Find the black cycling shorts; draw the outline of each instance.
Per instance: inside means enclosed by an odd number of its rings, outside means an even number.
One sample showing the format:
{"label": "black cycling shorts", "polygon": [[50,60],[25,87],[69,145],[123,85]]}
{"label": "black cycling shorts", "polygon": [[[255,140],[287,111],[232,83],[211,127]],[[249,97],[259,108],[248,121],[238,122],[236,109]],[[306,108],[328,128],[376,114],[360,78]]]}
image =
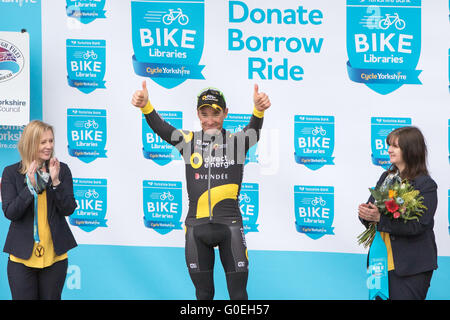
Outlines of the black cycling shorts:
{"label": "black cycling shorts", "polygon": [[218,246],[222,264],[226,273],[235,272],[248,272],[248,260],[247,249],[242,221],[237,220],[229,223],[208,223],[191,226],[186,225],[186,243],[185,250],[187,267],[190,273],[209,271],[213,270],[215,256],[214,251],[214,247]]}

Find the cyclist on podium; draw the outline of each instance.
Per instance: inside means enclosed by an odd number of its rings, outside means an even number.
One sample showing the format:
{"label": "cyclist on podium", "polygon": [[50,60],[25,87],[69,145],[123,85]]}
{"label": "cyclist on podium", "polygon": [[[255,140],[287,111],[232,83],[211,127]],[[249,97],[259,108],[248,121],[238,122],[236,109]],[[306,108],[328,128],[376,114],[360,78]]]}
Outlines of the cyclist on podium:
{"label": "cyclist on podium", "polygon": [[223,123],[228,113],[224,95],[218,90],[208,87],[197,96],[197,113],[202,129],[196,132],[176,129],[161,118],[149,100],[146,82],[142,81],[142,88],[133,94],[132,104],[140,109],[144,115],[148,124],[163,140],[176,147],[185,161],[187,188],[189,199],[189,210],[185,221],[186,231],[185,253],[187,265],[191,279],[196,289],[197,300],[213,299],[214,295],[213,269],[214,265],[214,247],[218,246],[221,260],[225,272],[229,295],[232,300],[248,300],[246,288],[248,276],[248,258],[241,213],[238,199],[242,181],[246,154],[250,147],[257,143],[265,112],[271,105],[268,95],[259,91],[259,87],[255,83],[253,95],[254,109],[248,125],[241,131],[232,133],[223,129]]}

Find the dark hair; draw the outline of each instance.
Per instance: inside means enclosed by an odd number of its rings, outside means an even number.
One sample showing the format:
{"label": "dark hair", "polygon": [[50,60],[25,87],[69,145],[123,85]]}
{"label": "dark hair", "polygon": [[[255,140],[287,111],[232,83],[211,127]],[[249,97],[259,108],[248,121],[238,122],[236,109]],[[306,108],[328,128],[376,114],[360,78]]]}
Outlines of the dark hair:
{"label": "dark hair", "polygon": [[[426,162],[427,158],[427,148],[423,134],[417,127],[411,126],[406,127],[401,127],[394,130],[386,137],[386,143],[390,146],[394,138],[398,138],[398,145],[402,152],[402,157],[405,164],[405,168],[401,175],[402,179],[413,179],[420,175],[427,175],[428,171]],[[390,172],[396,172],[398,169],[393,163],[388,170]]]}

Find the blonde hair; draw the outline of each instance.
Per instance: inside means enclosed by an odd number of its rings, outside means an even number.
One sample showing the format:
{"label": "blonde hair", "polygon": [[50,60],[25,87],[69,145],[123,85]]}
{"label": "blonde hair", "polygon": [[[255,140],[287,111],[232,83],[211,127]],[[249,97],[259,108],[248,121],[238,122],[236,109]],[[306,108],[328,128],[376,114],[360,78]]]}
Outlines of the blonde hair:
{"label": "blonde hair", "polygon": [[[18,143],[18,150],[20,154],[22,160],[20,170],[21,174],[25,174],[33,160],[37,160],[36,156],[39,149],[40,141],[45,131],[51,130],[54,136],[54,131],[52,126],[48,124],[38,120],[33,120],[25,127]],[[53,152],[52,155],[53,158]]]}

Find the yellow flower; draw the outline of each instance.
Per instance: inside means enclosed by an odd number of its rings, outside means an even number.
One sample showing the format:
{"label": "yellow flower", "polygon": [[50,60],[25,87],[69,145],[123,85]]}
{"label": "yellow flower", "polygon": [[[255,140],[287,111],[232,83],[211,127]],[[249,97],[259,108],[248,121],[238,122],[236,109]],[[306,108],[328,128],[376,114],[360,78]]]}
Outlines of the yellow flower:
{"label": "yellow flower", "polygon": [[395,198],[393,197],[397,196],[397,192],[394,190],[389,190],[389,198]]}

